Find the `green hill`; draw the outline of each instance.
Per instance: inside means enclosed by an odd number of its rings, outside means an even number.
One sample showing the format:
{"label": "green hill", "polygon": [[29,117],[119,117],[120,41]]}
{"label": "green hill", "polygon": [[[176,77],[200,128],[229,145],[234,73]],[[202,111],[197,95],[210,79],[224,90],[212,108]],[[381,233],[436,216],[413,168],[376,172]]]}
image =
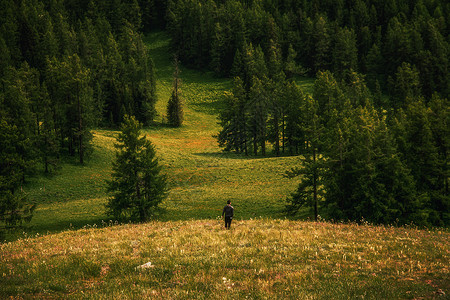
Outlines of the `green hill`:
{"label": "green hill", "polygon": [[[231,86],[230,80],[216,78],[210,74],[183,68],[181,75],[186,117],[185,125],[176,129],[165,126],[162,121],[171,88],[172,71],[168,46],[169,38],[160,31],[146,37],[157,70],[159,119],[154,127],[144,130],[155,146],[165,173],[168,175],[171,191],[151,223],[118,225],[107,217],[103,206],[106,202],[105,182],[110,176],[116,132],[109,130],[94,130],[94,152],[84,167],[68,159],[54,176],[35,177],[24,188],[28,196],[39,204],[28,230],[14,241],[0,245],[0,298],[50,298],[137,299],[146,298],[169,299],[320,299],[325,298],[340,299],[367,298],[372,299],[445,298],[449,292],[449,232],[435,230],[431,231],[408,228],[378,227],[369,225],[318,223],[283,220],[284,201],[298,183],[282,176],[286,170],[299,162],[297,157],[249,157],[221,152],[214,137],[218,130],[217,110],[221,105],[221,97]],[[231,231],[225,231],[218,217],[224,204],[230,198],[237,212]],[[299,82],[307,89],[311,86],[311,79]]]}
{"label": "green hill", "polygon": [[[213,74],[182,68],[182,95],[185,102],[185,122],[181,128],[171,128],[163,124],[166,107],[171,91],[173,67],[171,63],[169,47],[169,37],[163,32],[156,32],[146,37],[156,69],[158,100],[157,104],[158,116],[155,126],[145,129],[145,133],[156,147],[158,156],[168,177],[171,190],[167,199],[163,202],[156,218],[162,221],[168,220],[213,219],[220,215],[221,209],[227,200],[232,200],[238,219],[247,219],[257,217],[284,217],[283,211],[286,197],[295,189],[297,182],[283,177],[284,172],[300,161],[297,157],[255,157],[223,153],[217,144],[215,137],[219,130],[217,115],[222,103],[224,93],[231,89],[231,81],[227,79],[217,78]],[[104,205],[107,200],[105,181],[110,178],[111,164],[114,154],[115,131],[98,129],[93,131],[94,137],[94,152],[84,167],[69,159],[54,176],[32,178],[30,183],[24,188],[29,198],[39,204],[29,228],[30,233],[44,233],[57,231],[69,228],[98,225],[103,221],[110,221],[105,213]],[[307,90],[313,84],[311,79],[299,81]]]}

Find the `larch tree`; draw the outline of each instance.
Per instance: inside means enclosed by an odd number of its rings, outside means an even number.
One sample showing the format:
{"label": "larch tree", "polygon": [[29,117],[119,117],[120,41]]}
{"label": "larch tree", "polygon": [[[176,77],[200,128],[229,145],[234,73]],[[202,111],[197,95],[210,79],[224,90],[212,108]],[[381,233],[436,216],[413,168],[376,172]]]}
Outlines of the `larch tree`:
{"label": "larch tree", "polygon": [[175,127],[180,127],[184,120],[184,116],[182,100],[181,95],[181,82],[180,75],[179,62],[177,56],[174,59],[175,70],[173,76],[173,87],[172,94],[168,102],[167,109],[167,116],[169,124]]}
{"label": "larch tree", "polygon": [[318,103],[311,96],[307,96],[301,99],[302,114],[301,129],[304,133],[305,142],[306,146],[303,155],[301,167],[296,167],[292,168],[286,173],[286,177],[291,178],[296,177],[300,177],[301,181],[298,186],[296,191],[288,198],[287,210],[291,213],[295,213],[304,206],[313,208],[315,221],[318,221],[319,211],[319,202],[322,192],[321,174],[325,163],[324,157],[320,154],[321,142],[321,138],[324,129],[317,114],[318,110]]}
{"label": "larch tree", "polygon": [[335,74],[340,74],[341,77],[344,72],[351,70],[356,70],[357,68],[358,51],[356,45],[357,38],[355,32],[346,28],[342,29],[339,29],[335,37],[336,41],[334,46],[333,57],[333,67]]}
{"label": "larch tree", "polygon": [[149,220],[158,204],[160,204],[166,196],[167,190],[166,177],[161,172],[161,167],[157,158],[155,150],[152,144],[141,132],[141,124],[132,116],[126,115],[121,128],[121,132],[117,138],[118,143],[114,145],[117,149],[116,158],[113,164],[112,180],[108,182],[108,191],[112,193],[112,197],[108,201],[107,206],[108,214],[117,219],[130,219],[134,221],[145,221]]}
{"label": "larch tree", "polygon": [[20,225],[23,221],[30,221],[33,215],[33,212],[36,206],[27,199],[25,194],[20,190],[23,183],[24,172],[27,162],[19,153],[19,147],[25,143],[25,137],[17,126],[6,120],[4,111],[0,110],[0,141],[0,241],[5,231],[15,228]]}

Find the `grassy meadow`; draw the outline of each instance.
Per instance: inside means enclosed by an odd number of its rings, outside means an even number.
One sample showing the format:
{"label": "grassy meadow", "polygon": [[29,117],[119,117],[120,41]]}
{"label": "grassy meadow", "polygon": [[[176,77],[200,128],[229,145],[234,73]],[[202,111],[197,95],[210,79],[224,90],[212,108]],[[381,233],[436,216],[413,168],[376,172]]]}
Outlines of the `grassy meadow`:
{"label": "grassy meadow", "polygon": [[[284,173],[299,162],[298,157],[256,157],[224,153],[220,149],[214,136],[220,131],[217,117],[225,93],[231,89],[232,84],[230,79],[217,78],[211,73],[181,68],[182,93],[185,104],[185,122],[181,128],[171,128],[164,123],[167,102],[172,91],[172,74],[174,69],[169,51],[169,37],[163,32],[157,32],[145,37],[156,69],[158,98],[157,107],[158,115],[155,125],[143,131],[155,146],[161,164],[169,179],[170,193],[155,216],[157,220],[166,221],[171,220],[214,219],[219,216],[227,200],[232,201],[238,219],[247,219],[257,217],[279,218],[284,216],[285,198],[296,188],[297,180],[283,178]],[[93,131],[94,137],[94,150],[91,157],[84,166],[80,166],[77,161],[68,159],[54,175],[32,177],[24,189],[30,199],[38,204],[35,214],[26,231],[28,234],[56,232],[69,228],[75,229],[97,225],[110,220],[105,214],[104,205],[107,201],[106,182],[110,178],[116,132],[112,130],[97,129]],[[311,89],[313,83],[312,79],[299,80],[306,90]]]}
{"label": "grassy meadow", "polygon": [[448,298],[449,276],[449,232],[350,224],[335,224],[266,219],[252,220],[234,221],[231,230],[224,230],[219,220],[158,221],[137,225],[132,224],[117,226],[107,223],[98,228],[65,231],[57,234],[22,238],[14,242],[0,245],[0,296],[22,298],[113,299],[442,299]]}
{"label": "grassy meadow", "polygon": [[[231,89],[231,80],[216,77],[211,73],[181,68],[182,92],[185,103],[185,122],[181,128],[171,128],[164,124],[166,105],[171,92],[173,68],[168,36],[161,31],[146,37],[156,69],[158,96],[157,109],[159,113],[154,126],[143,131],[155,146],[162,166],[169,179],[170,192],[151,222],[143,224],[118,224],[106,216],[104,206],[107,201],[106,182],[110,177],[116,130],[94,129],[94,150],[90,159],[82,166],[68,158],[54,175],[31,177],[23,188],[29,198],[38,204],[34,217],[23,233],[9,237],[9,241],[0,245],[0,298],[135,299],[354,299],[420,299],[445,298],[449,296],[450,234],[446,229],[425,230],[365,225],[284,220],[285,199],[296,187],[298,181],[282,177],[287,170],[300,162],[299,157],[256,157],[223,153],[213,136],[218,133],[217,114],[222,104],[223,95]],[[236,211],[231,231],[224,230],[219,216],[226,200],[231,200]],[[298,83],[308,92],[312,90],[313,79],[299,79]]]}

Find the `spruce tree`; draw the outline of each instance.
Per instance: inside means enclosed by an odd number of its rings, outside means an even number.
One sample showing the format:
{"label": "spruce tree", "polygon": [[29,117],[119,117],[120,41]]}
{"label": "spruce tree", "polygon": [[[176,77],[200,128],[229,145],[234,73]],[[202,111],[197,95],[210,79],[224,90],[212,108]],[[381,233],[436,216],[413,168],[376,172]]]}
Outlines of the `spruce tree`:
{"label": "spruce tree", "polygon": [[126,116],[121,128],[121,132],[117,138],[118,143],[114,145],[117,149],[116,158],[113,164],[112,180],[108,182],[108,191],[114,194],[109,198],[107,206],[108,214],[117,219],[130,219],[136,221],[147,221],[152,215],[158,204],[161,203],[166,196],[167,190],[166,177],[161,173],[161,169],[152,143],[143,136],[141,132],[141,124],[132,116]]}
{"label": "spruce tree", "polygon": [[282,127],[282,142],[283,154],[287,149],[291,155],[298,154],[301,146],[304,140],[304,135],[301,124],[302,122],[302,110],[301,103],[305,96],[301,89],[294,83],[290,81],[286,86],[284,93],[284,97],[283,109],[285,113],[283,114]]}
{"label": "spruce tree", "polygon": [[356,44],[356,35],[354,31],[346,28],[338,29],[338,31],[335,38],[336,40],[333,53],[333,65],[335,74],[339,74],[339,76],[342,76],[344,72],[351,70],[356,70],[357,66],[357,60],[358,56]]}
{"label": "spruce tree", "polygon": [[237,151],[235,152],[248,154],[247,143],[247,100],[247,95],[243,86],[242,80],[237,76],[234,80],[233,90],[231,94],[227,94],[225,98],[225,109],[220,113],[219,117],[222,128],[217,137],[218,137],[219,146],[224,147],[225,151]]}
{"label": "spruce tree", "polygon": [[319,16],[316,21],[314,25],[314,31],[312,35],[314,45],[314,49],[310,49],[313,51],[313,55],[314,63],[313,62],[314,71],[319,71],[327,69],[329,64],[329,57],[330,39],[328,31],[326,19],[321,16]]}
{"label": "spruce tree", "polygon": [[306,148],[303,154],[301,167],[294,167],[285,174],[289,178],[301,176],[301,181],[296,190],[288,200],[287,210],[291,213],[295,213],[304,206],[313,208],[314,214],[314,218],[317,222],[319,214],[319,201],[322,197],[321,179],[325,161],[323,157],[320,153],[321,145],[321,137],[323,134],[323,127],[317,114],[318,110],[318,103],[312,97],[308,96],[302,98],[302,122],[301,124],[302,130],[305,134],[305,138]]}
{"label": "spruce tree", "polygon": [[0,239],[2,239],[5,231],[16,228],[24,221],[30,221],[33,215],[33,212],[36,206],[27,199],[21,188],[23,183],[24,175],[28,163],[20,153],[21,147],[27,143],[27,138],[20,129],[9,120],[5,110],[2,109],[2,100],[0,94]]}
{"label": "spruce tree", "polygon": [[[266,153],[267,129],[267,124],[269,109],[269,97],[268,90],[264,87],[264,83],[259,79],[253,76],[253,84],[250,90],[249,95],[249,129],[253,146],[253,151],[254,155],[257,155],[259,147],[261,148],[261,153],[264,157]],[[265,81],[267,82],[267,77]]]}
{"label": "spruce tree", "polygon": [[172,94],[168,102],[167,109],[167,115],[168,121],[170,125],[176,127],[180,127],[184,120],[183,106],[182,101],[180,87],[181,89],[181,80],[179,75],[180,73],[179,66],[179,62],[177,56],[174,59],[175,70],[173,76],[173,87]]}

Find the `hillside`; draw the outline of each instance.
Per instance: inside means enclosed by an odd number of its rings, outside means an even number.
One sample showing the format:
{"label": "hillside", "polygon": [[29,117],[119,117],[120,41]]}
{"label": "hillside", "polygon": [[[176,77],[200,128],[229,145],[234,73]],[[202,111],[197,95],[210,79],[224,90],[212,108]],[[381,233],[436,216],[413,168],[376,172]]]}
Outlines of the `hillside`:
{"label": "hillside", "polygon": [[[161,209],[154,218],[164,221],[170,220],[213,219],[220,215],[221,209],[227,200],[232,200],[238,219],[245,219],[257,217],[284,217],[285,198],[295,189],[298,180],[284,178],[283,174],[294,165],[299,163],[299,157],[256,157],[224,153],[219,147],[214,136],[219,130],[217,115],[225,92],[231,88],[231,80],[218,78],[211,73],[205,73],[185,68],[181,69],[182,93],[185,104],[185,122],[181,128],[172,128],[164,125],[162,121],[171,91],[173,69],[169,49],[169,38],[165,32],[154,32],[146,37],[156,69],[158,99],[157,106],[158,115],[155,126],[145,129],[145,133],[155,146],[164,171],[168,177],[171,190],[168,197],[161,205]],[[40,233],[55,232],[69,228],[80,228],[87,226],[100,225],[102,221],[108,221],[104,207],[107,198],[105,181],[111,177],[111,161],[114,157],[115,131],[98,129],[93,131],[94,137],[94,151],[84,167],[69,159],[54,176],[38,176],[31,179],[24,189],[31,201],[39,203],[28,229],[28,233]],[[311,89],[313,81],[309,79],[303,79],[297,83],[306,90]]]}
{"label": "hillside", "polygon": [[14,242],[0,245],[0,298],[17,297],[23,298],[114,299],[358,299],[445,299],[450,291],[449,268],[449,232],[417,230],[410,228],[376,227],[367,225],[318,223],[278,220],[259,219],[234,222],[230,231],[223,230],[221,222],[214,220],[155,222],[139,225],[114,226],[107,223],[96,229],[69,230],[58,234],[23,238]]}
{"label": "hillside", "polygon": [[[54,176],[34,177],[24,188],[29,198],[39,204],[28,230],[14,241],[0,245],[0,298],[137,299],[144,298],[167,299],[326,299],[341,299],[358,298],[381,299],[446,298],[450,292],[449,265],[450,260],[449,235],[447,230],[422,230],[406,227],[401,228],[351,224],[339,224],[283,220],[285,200],[299,182],[282,177],[285,171],[299,162],[299,157],[250,157],[222,152],[213,136],[218,132],[217,111],[222,104],[222,94],[231,88],[231,81],[182,67],[183,95],[185,102],[186,123],[179,129],[167,127],[162,120],[171,89],[172,70],[168,48],[169,39],[165,33],[155,32],[146,37],[156,69],[159,115],[155,126],[145,129],[146,135],[154,144],[170,183],[171,191],[152,222],[144,224],[117,224],[105,216],[104,205],[106,201],[105,182],[110,176],[116,131],[98,129],[94,131],[94,151],[84,167],[68,159]],[[237,212],[230,231],[225,231],[218,217],[224,204],[230,198]],[[311,89],[312,79],[297,82],[306,90]]]}

